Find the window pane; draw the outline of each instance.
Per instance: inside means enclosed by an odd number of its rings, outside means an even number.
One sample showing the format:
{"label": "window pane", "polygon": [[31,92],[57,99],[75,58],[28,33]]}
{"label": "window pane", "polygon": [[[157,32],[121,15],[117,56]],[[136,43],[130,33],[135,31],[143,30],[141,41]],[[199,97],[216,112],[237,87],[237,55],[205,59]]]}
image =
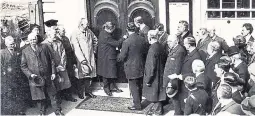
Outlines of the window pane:
{"label": "window pane", "polygon": [[207,3],[208,8],[220,8],[220,0],[208,0]]}
{"label": "window pane", "polygon": [[222,0],[222,8],[232,8],[230,9],[235,8],[235,0]]}
{"label": "window pane", "polygon": [[255,8],[255,0],[252,0],[252,8]]}
{"label": "window pane", "polygon": [[237,8],[250,8],[250,0],[237,0]]}
{"label": "window pane", "polygon": [[252,12],[252,18],[255,18],[255,12]]}
{"label": "window pane", "polygon": [[220,18],[220,11],[209,11],[207,12],[208,18]]}
{"label": "window pane", "polygon": [[250,16],[250,12],[248,11],[241,11],[237,12],[237,17],[240,18],[249,18]]}
{"label": "window pane", "polygon": [[235,12],[233,11],[223,11],[222,13],[222,17],[225,18],[235,18]]}

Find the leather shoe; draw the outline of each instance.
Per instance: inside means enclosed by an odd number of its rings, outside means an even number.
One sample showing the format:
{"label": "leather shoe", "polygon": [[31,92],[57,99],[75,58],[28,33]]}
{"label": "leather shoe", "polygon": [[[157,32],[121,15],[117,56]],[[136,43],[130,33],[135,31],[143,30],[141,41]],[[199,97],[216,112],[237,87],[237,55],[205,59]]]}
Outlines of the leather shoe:
{"label": "leather shoe", "polygon": [[55,113],[55,115],[60,116],[64,116],[64,115],[60,110],[56,110]]}
{"label": "leather shoe", "polygon": [[142,110],[141,106],[140,108],[137,108],[133,106],[127,108],[130,110]]}
{"label": "leather shoe", "polygon": [[105,92],[108,96],[112,96],[112,92]]}
{"label": "leather shoe", "polygon": [[76,99],[71,96],[70,97],[66,97],[65,99],[66,101],[77,102],[77,99]]}
{"label": "leather shoe", "polygon": [[84,99],[84,95],[82,94],[78,94],[78,96],[80,99]]}
{"label": "leather shoe", "polygon": [[97,96],[91,93],[85,93],[85,97],[86,96],[93,98],[96,98]]}
{"label": "leather shoe", "polygon": [[119,93],[124,92],[120,89],[115,89],[117,90],[110,90],[113,92]]}

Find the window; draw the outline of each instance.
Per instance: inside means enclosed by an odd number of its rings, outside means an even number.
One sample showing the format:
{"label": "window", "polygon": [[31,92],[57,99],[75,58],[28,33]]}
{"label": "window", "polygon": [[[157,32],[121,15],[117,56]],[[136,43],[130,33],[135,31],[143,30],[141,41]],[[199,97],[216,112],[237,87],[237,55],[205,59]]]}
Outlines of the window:
{"label": "window", "polygon": [[255,20],[255,0],[207,0],[207,18],[210,19],[237,19],[241,18],[244,19],[249,19],[254,18]]}

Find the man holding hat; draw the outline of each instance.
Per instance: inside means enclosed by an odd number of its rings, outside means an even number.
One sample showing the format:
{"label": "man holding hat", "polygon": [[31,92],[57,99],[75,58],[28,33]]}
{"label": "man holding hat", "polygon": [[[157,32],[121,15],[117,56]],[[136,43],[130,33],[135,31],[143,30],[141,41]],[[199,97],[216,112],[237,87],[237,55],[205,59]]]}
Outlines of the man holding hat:
{"label": "man holding hat", "polygon": [[[55,114],[60,115],[62,115],[61,111],[61,107],[58,102],[58,98],[57,100],[55,96],[56,94],[56,89],[53,83],[53,81],[56,77],[56,67],[53,58],[49,49],[47,45],[41,44],[38,43],[38,39],[36,35],[32,33],[28,35],[28,39],[31,45],[27,47],[22,51],[21,68],[24,73],[28,78],[32,97],[32,100],[37,100],[39,106],[40,111],[40,115],[45,115],[46,109],[46,96],[48,96],[51,98],[51,102],[55,110]],[[38,83],[36,85],[36,82],[40,82]],[[45,81],[40,81],[40,80],[44,80]]]}
{"label": "man holding hat", "polygon": [[121,50],[121,52],[118,57],[118,61],[123,61],[124,63],[124,69],[126,76],[126,77],[128,80],[129,85],[131,93],[133,99],[133,103],[134,105],[130,107],[128,107],[128,109],[133,110],[141,110],[142,108],[141,104],[142,96],[142,87],[144,72],[144,68],[146,53],[147,51],[146,46],[146,42],[144,38],[136,33],[137,28],[133,22],[129,23],[128,23],[127,27],[128,37],[123,43]]}
{"label": "man holding hat", "polygon": [[97,97],[93,94],[92,93],[91,86],[92,82],[92,78],[96,77],[96,69],[95,54],[97,50],[97,42],[98,42],[97,38],[94,34],[88,27],[89,26],[88,23],[87,19],[83,18],[81,18],[81,19],[78,26],[78,30],[75,31],[72,35],[70,39],[70,42],[72,46],[76,57],[77,62],[77,66],[78,73],[77,78],[79,79],[78,84],[78,97],[82,99],[84,99],[84,90],[86,96],[94,98]]}

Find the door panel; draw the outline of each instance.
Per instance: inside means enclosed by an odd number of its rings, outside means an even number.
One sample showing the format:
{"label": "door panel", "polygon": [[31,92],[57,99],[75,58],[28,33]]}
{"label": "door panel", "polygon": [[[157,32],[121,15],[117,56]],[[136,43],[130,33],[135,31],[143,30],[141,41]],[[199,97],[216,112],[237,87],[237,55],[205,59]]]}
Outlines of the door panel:
{"label": "door panel", "polygon": [[148,26],[151,28],[149,29],[152,29],[154,25],[154,24],[153,20],[151,16],[146,10],[142,9],[138,9],[136,10],[132,13],[130,18],[129,19],[130,22],[133,22],[133,19],[138,16],[140,16],[144,19],[144,23]]}

